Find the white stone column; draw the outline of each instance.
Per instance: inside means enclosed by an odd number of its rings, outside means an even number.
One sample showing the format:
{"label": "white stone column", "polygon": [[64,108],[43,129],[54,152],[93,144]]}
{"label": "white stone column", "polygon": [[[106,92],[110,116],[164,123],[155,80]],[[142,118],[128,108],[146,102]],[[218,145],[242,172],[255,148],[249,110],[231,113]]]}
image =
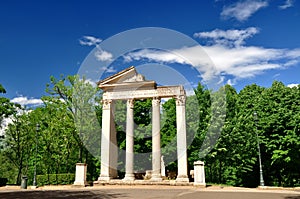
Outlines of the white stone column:
{"label": "white stone column", "polygon": [[185,95],[180,95],[182,96],[177,96],[176,101],[176,113],[177,133],[177,150],[178,170],[178,174],[176,180],[176,181],[181,182],[189,182],[187,167],[188,166],[187,159],[187,151],[186,134],[186,130],[185,103],[186,99]]}
{"label": "white stone column", "polygon": [[196,161],[195,163],[194,161],[194,185],[197,186],[206,186],[205,179],[205,175],[204,162],[200,161]]}
{"label": "white stone column", "polygon": [[166,177],[165,166],[164,160],[164,156],[161,156],[161,175],[162,177]]}
{"label": "white stone column", "polygon": [[134,173],[134,129],[134,109],[133,111],[134,105],[134,99],[128,99],[127,102],[127,109],[126,128],[126,156],[125,177],[123,180],[127,181],[131,181],[135,180]]}
{"label": "white stone column", "polygon": [[118,150],[117,139],[117,135],[115,125],[115,103],[116,102],[112,101],[111,106],[111,112],[110,129],[110,162],[109,166],[110,170],[110,174],[111,178],[116,178],[118,175],[117,169],[118,163]]}
{"label": "white stone column", "polygon": [[152,175],[151,180],[154,181],[162,181],[161,172],[161,155],[160,136],[160,99],[158,98],[153,98],[152,101]]}
{"label": "white stone column", "polygon": [[117,146],[115,146],[116,138],[116,134],[114,125],[113,110],[113,101],[111,100],[103,100],[102,121],[102,125],[101,146],[101,170],[100,177],[97,179],[100,181],[107,181],[115,177],[116,173],[116,164],[115,166],[117,153]]}

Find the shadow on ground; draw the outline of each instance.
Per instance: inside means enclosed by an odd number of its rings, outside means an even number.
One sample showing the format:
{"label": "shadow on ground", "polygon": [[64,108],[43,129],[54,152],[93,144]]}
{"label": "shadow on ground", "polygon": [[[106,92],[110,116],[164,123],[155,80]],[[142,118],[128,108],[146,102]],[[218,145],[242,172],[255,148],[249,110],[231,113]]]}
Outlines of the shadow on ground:
{"label": "shadow on ground", "polygon": [[58,190],[52,191],[46,190],[48,191],[44,191],[40,190],[42,191],[26,191],[10,192],[0,193],[0,198],[3,199],[54,199],[58,198],[71,199],[77,198],[76,199],[88,198],[93,199],[111,199],[123,197],[127,196],[123,194],[115,194],[107,193],[103,191],[66,191]]}
{"label": "shadow on ground", "polygon": [[300,199],[300,196],[288,196],[286,197],[284,198],[286,199]]}

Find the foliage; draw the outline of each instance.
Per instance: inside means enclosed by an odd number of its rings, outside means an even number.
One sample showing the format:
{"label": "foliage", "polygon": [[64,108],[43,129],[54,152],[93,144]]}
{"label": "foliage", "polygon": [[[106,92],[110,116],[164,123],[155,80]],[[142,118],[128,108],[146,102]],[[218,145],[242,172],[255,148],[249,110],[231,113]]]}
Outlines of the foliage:
{"label": "foliage", "polygon": [[[205,164],[207,182],[239,186],[255,187],[259,184],[258,141],[260,145],[265,184],[272,186],[300,186],[300,159],[299,155],[300,147],[300,86],[291,88],[287,87],[283,83],[275,81],[270,88],[264,88],[254,84],[246,86],[238,93],[232,86],[227,85],[214,92],[209,90],[199,83],[194,95],[186,97],[186,117],[189,169],[193,168],[194,161],[203,160]],[[9,179],[8,183],[20,183],[21,175],[27,175],[30,183],[32,183],[34,168],[36,163],[39,185],[74,183],[75,162],[82,161],[87,162],[89,180],[96,180],[99,174],[100,166],[99,152],[100,146],[100,128],[102,120],[101,93],[83,78],[76,76],[62,76],[58,79],[51,77],[46,89],[49,95],[43,97],[44,105],[33,110],[22,111],[21,106],[12,103],[4,97],[0,97],[0,122],[4,117],[13,116],[13,122],[5,132],[4,148],[0,150],[0,177]],[[135,153],[145,154],[144,159],[135,164],[135,170],[146,169],[151,169],[152,134],[151,113],[152,106],[151,99],[135,101],[134,112],[135,125],[134,130]],[[176,142],[176,108],[175,99],[170,99],[162,103],[161,118],[161,147],[165,162],[171,163],[166,168],[171,171],[176,171],[177,164],[173,157],[177,157]],[[125,167],[126,125],[126,101],[116,101],[114,118],[116,127],[119,152],[119,169],[121,174]],[[0,93],[6,93],[5,89],[0,84]],[[258,114],[257,121],[254,117],[254,111]],[[41,125],[39,129],[35,129],[37,124]]]}
{"label": "foliage", "polygon": [[[58,185],[73,184],[75,180],[75,174],[73,173],[61,173],[59,174],[37,175],[37,178],[38,186],[51,185]],[[27,183],[31,183],[30,181]]]}
{"label": "foliage", "polygon": [[[14,114],[16,114],[18,109],[21,109],[21,106],[19,104],[11,103],[9,99],[4,97],[0,97],[0,129],[3,119],[8,117]],[[0,94],[5,94],[6,92],[5,88],[0,84]]]}

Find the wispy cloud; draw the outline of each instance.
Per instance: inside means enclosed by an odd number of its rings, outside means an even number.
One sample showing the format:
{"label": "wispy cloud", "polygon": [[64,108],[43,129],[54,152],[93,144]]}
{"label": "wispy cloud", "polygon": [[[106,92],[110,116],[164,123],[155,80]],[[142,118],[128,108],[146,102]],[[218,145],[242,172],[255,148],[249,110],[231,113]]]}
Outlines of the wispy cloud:
{"label": "wispy cloud", "polygon": [[102,41],[102,39],[94,37],[95,36],[83,36],[80,40],[79,38],[79,43],[84,46],[95,46],[99,45]]}
{"label": "wispy cloud", "polygon": [[256,12],[262,8],[269,6],[267,1],[255,0],[247,0],[245,1],[240,1],[236,3],[224,7],[221,13],[221,17],[224,19],[228,19],[233,18],[237,19],[239,21],[245,21],[250,17]]}
{"label": "wispy cloud", "polygon": [[143,49],[138,51],[132,52],[123,56],[124,60],[127,62],[135,61],[143,59],[153,60],[155,61],[171,63],[179,63],[183,64],[187,62],[182,58],[173,53],[164,51],[145,49]]}
{"label": "wispy cloud", "polygon": [[292,0],[286,0],[283,5],[277,7],[280,9],[283,10],[294,6],[294,1]]}
{"label": "wispy cloud", "polygon": [[96,59],[99,61],[112,61],[113,56],[110,52],[102,50],[101,48],[98,48],[94,55],[95,55]]}
{"label": "wispy cloud", "polygon": [[107,73],[114,73],[118,71],[113,67],[111,66],[109,67],[102,67],[101,69],[105,71]]}
{"label": "wispy cloud", "polygon": [[216,44],[233,47],[231,46],[240,46],[244,44],[246,39],[250,38],[251,37],[259,32],[258,28],[253,27],[249,27],[249,28],[242,30],[232,30],[234,29],[223,31],[225,30],[222,30],[216,29],[210,32],[202,32],[196,33],[195,32],[194,37],[199,38],[210,39],[211,43],[211,44],[215,45]]}
{"label": "wispy cloud", "polygon": [[38,106],[43,104],[43,101],[41,99],[37,99],[25,97],[23,96],[18,96],[20,97],[16,97],[11,100],[11,102],[21,104],[19,105],[26,106]]}
{"label": "wispy cloud", "polygon": [[96,48],[96,50],[94,54],[95,58],[99,61],[112,61],[113,57],[113,54],[109,52],[102,49],[99,44],[102,42],[102,39],[92,36],[83,36],[82,39],[79,40],[79,43],[84,46],[95,46]]}
{"label": "wispy cloud", "polygon": [[[255,28],[248,28],[244,30],[214,30],[211,32],[196,33],[195,36],[200,38],[205,37],[211,40],[208,45],[190,47],[186,47],[179,49],[175,49],[169,52],[152,50],[146,49],[131,53],[125,56],[125,60],[135,60],[148,59],[152,61],[173,63],[186,64],[190,64],[199,70],[204,81],[209,81],[217,76],[221,77],[229,83],[234,84],[239,80],[256,76],[269,70],[280,69],[284,69],[300,62],[300,49],[282,49],[268,48],[253,46],[249,46],[245,45],[245,39],[251,37],[259,31]],[[228,79],[229,76],[232,79]]]}

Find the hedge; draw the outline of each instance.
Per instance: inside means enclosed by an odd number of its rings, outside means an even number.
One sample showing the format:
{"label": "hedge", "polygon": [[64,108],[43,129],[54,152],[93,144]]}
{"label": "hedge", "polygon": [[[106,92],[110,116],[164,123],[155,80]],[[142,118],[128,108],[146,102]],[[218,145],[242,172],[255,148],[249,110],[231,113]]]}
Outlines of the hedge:
{"label": "hedge", "polygon": [[6,186],[6,184],[8,181],[8,179],[6,178],[0,178],[0,186]]}
{"label": "hedge", "polygon": [[38,186],[49,185],[58,185],[73,184],[75,180],[75,174],[71,173],[66,173],[62,174],[51,174],[41,175],[37,175],[37,182]]}

